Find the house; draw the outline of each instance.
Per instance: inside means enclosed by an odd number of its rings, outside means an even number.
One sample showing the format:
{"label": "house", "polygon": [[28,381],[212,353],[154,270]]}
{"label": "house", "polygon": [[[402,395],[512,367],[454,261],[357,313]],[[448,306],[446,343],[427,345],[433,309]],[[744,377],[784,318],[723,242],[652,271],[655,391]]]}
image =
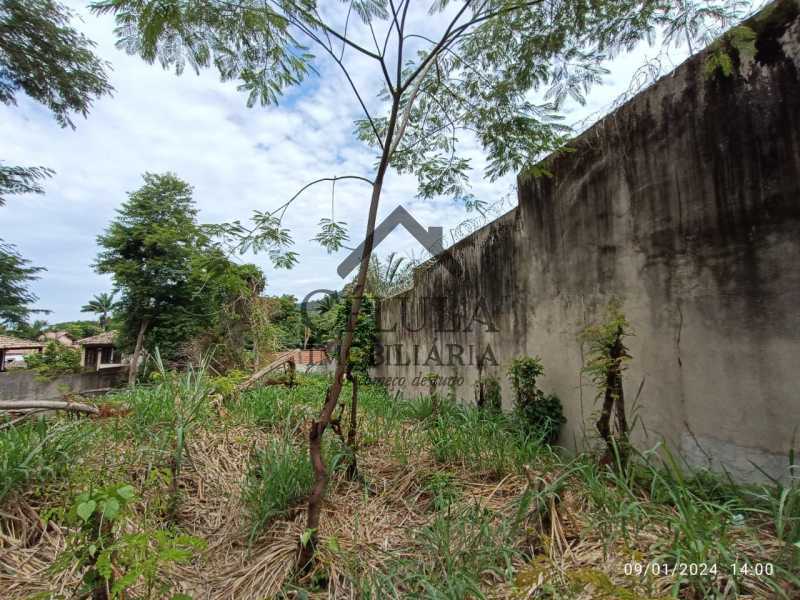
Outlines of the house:
{"label": "house", "polygon": [[315,348],[313,349],[295,349],[288,351],[292,353],[291,357],[294,361],[297,369],[301,372],[326,373],[332,368],[333,362],[325,348]]}
{"label": "house", "polygon": [[73,347],[77,346],[75,337],[67,331],[62,330],[60,331],[49,331],[44,333],[38,337],[38,340],[46,344],[51,341],[55,341],[66,347]]}
{"label": "house", "polygon": [[0,335],[0,371],[5,371],[7,366],[23,366],[19,363],[24,363],[24,356],[33,352],[37,352],[41,353],[44,347],[44,343],[7,336]]}
{"label": "house", "polygon": [[81,365],[87,370],[96,371],[102,369],[114,367],[118,367],[123,364],[123,357],[121,352],[117,349],[115,344],[116,332],[110,331],[82,339],[77,342],[81,349]]}

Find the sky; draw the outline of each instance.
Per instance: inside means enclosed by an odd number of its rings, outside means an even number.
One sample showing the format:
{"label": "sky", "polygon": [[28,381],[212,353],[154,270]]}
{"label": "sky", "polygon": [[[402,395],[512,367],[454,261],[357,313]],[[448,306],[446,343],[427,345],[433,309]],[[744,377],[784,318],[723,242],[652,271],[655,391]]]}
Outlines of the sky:
{"label": "sky", "polygon": [[[50,323],[91,317],[79,310],[94,294],[112,290],[111,278],[94,273],[92,265],[97,253],[96,238],[112,220],[127,194],[142,185],[142,173],[171,171],[192,185],[201,223],[215,223],[248,218],[252,211],[277,208],[313,178],[352,174],[370,177],[376,156],[352,136],[352,122],[360,116],[358,106],[340,72],[331,64],[321,63],[319,74],[288,94],[278,106],[246,108],[246,95],[237,91],[235,82],[221,83],[215,71],[187,72],[180,76],[114,48],[113,18],[92,16],[81,2],[66,2],[79,13],[73,25],[97,43],[96,53],[111,64],[110,79],[116,92],[95,102],[87,119],[75,118],[76,129],[60,128],[46,108],[18,94],[18,106],[0,106],[0,156],[6,165],[43,165],[57,171],[45,184],[45,195],[12,196],[0,213],[0,239],[15,245],[22,256],[47,269],[31,287],[40,299],[34,307],[53,311],[45,317]],[[293,294],[300,299],[316,288],[338,289],[344,284],[335,271],[347,249],[330,255],[313,240],[320,219],[331,215],[331,185],[323,183],[308,190],[288,209],[284,223],[294,238],[300,263],[290,271],[274,269],[265,255],[236,257],[240,262],[255,262],[266,272],[269,294]],[[453,229],[470,216],[452,199],[422,200],[416,197],[416,179],[389,172],[378,221],[401,203],[423,226],[444,226],[446,245]],[[659,52],[656,48],[642,46],[608,64],[611,74],[589,95],[587,105],[568,104],[564,112],[567,124],[602,115],[629,86],[636,69]],[[336,184],[335,218],[349,223],[352,242],[364,234],[369,187],[353,180]],[[474,158],[473,193],[478,198],[507,210],[516,202],[513,175],[491,183],[482,176],[483,155],[477,142],[465,140],[466,153]],[[392,233],[377,250],[383,256],[394,250],[405,256],[424,257],[421,247],[403,230]],[[377,90],[374,68],[351,53],[344,55],[352,67],[356,84],[368,92]],[[441,21],[424,13],[410,24],[410,31],[441,32]],[[325,5],[331,17],[343,19],[344,5],[338,2]],[[671,50],[666,69],[686,58],[685,49]]]}

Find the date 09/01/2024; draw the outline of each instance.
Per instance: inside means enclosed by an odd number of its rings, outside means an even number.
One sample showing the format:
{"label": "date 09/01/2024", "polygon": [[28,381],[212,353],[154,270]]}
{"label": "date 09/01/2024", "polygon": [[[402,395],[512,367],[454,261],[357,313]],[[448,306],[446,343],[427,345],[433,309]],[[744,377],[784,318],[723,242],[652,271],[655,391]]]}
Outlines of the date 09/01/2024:
{"label": "date 09/01/2024", "polygon": [[733,563],[719,566],[715,563],[664,563],[652,562],[648,563],[636,562],[629,562],[624,564],[624,575],[629,576],[651,575],[656,577],[663,576],[705,576],[714,577],[718,574],[726,572],[734,576],[773,576],[775,566],[771,563]]}

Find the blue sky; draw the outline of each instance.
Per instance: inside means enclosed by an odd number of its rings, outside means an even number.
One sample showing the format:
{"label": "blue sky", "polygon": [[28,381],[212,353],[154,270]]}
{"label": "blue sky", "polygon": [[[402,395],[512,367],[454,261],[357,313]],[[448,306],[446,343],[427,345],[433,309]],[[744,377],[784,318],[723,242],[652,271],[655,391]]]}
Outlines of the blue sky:
{"label": "blue sky", "polygon": [[[57,171],[42,195],[12,196],[0,213],[0,238],[17,246],[22,255],[47,270],[32,287],[40,299],[36,307],[50,309],[49,322],[84,318],[79,309],[92,295],[112,289],[110,278],[93,273],[91,265],[97,253],[96,238],[108,224],[128,193],[141,185],[141,173],[171,171],[192,184],[202,223],[247,218],[253,209],[266,210],[279,206],[311,179],[336,175],[355,174],[370,177],[374,160],[373,153],[352,138],[352,122],[360,116],[357,105],[341,75],[329,64],[321,63],[321,77],[307,83],[277,107],[246,107],[244,94],[237,92],[235,83],[221,83],[214,71],[176,75],[115,49],[112,19],[90,15],[79,2],[70,2],[83,18],[74,24],[98,44],[96,52],[112,65],[111,78],[116,93],[96,102],[87,119],[76,119],[77,130],[61,129],[43,107],[20,96],[18,107],[0,106],[0,156],[7,165],[44,165]],[[256,262],[266,271],[269,294],[291,293],[301,297],[313,289],[342,287],[335,269],[347,251],[329,255],[312,240],[319,218],[330,216],[330,187],[324,184],[307,191],[287,213],[285,224],[291,229],[301,263],[291,271],[275,271],[265,256],[245,256],[240,260]],[[389,174],[379,215],[383,216],[402,203],[423,225],[442,225],[447,233],[467,217],[462,207],[446,199],[425,202],[416,198],[414,177]],[[658,51],[645,46],[608,64],[611,71],[603,86],[593,91],[586,106],[569,105],[564,113],[569,124],[594,113],[601,114],[629,85],[637,68]],[[367,186],[357,182],[339,182],[336,187],[336,219],[349,222],[353,240],[363,231],[369,198]],[[473,194],[491,204],[503,200],[505,209],[514,205],[513,176],[491,183],[481,178],[482,155],[478,144],[465,139],[466,150],[474,159]],[[395,232],[380,246],[380,255],[396,249],[402,254],[420,256],[420,250],[405,232]],[[352,62],[357,84],[366,90],[377,90],[374,72],[363,60]],[[437,31],[437,20],[427,17],[411,24],[427,31]],[[667,61],[666,68],[686,57],[683,49],[675,49]],[[343,4],[332,3],[329,11],[342,11]]]}

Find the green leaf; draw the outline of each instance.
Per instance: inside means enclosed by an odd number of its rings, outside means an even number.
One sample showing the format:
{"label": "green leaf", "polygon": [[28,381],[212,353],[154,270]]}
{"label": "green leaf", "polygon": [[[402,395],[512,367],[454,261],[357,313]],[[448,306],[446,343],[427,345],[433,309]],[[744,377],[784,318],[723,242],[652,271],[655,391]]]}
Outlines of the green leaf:
{"label": "green leaf", "polygon": [[89,520],[96,508],[96,502],[93,500],[89,500],[81,503],[77,506],[76,512],[79,517],[85,522]]}
{"label": "green leaf", "polygon": [[335,536],[331,536],[326,539],[326,544],[329,549],[334,552],[340,552],[341,549],[337,539]]}
{"label": "green leaf", "polygon": [[315,528],[310,528],[312,529],[307,529],[302,533],[300,537],[301,545],[305,547],[309,542],[315,534],[316,530]]}
{"label": "green leaf", "polygon": [[114,498],[109,498],[103,502],[103,517],[109,520],[114,520],[118,516],[120,509],[120,505],[119,501]]}
{"label": "green leaf", "polygon": [[117,495],[124,500],[128,501],[132,500],[135,496],[135,491],[132,485],[123,485],[117,489]]}

